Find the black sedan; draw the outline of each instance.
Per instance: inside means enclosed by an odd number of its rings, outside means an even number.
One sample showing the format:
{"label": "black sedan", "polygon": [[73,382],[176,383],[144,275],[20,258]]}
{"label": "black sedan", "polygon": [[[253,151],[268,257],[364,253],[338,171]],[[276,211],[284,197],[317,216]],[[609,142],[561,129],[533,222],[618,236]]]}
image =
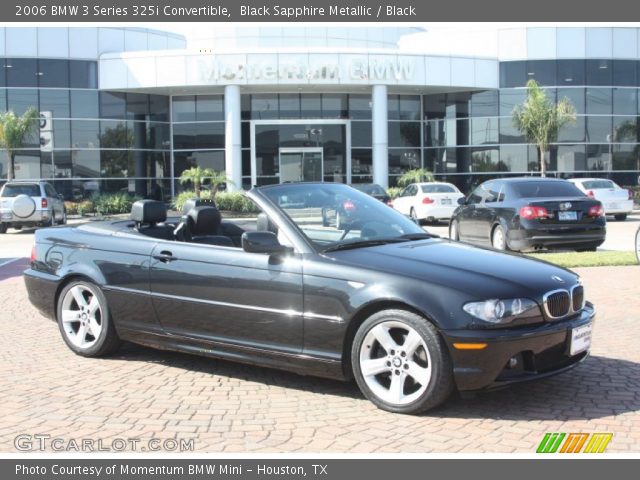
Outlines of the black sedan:
{"label": "black sedan", "polygon": [[567,248],[579,251],[593,251],[605,241],[606,231],[606,221],[603,207],[600,202],[587,196],[570,182],[564,180],[534,177],[515,178],[491,180],[481,184],[465,199],[459,199],[460,206],[455,210],[450,222],[449,235],[451,239],[492,247],[499,250],[535,250],[545,248]]}
{"label": "black sedan", "polygon": [[[355,378],[364,395],[379,407],[394,412],[417,413],[439,405],[456,389],[463,392],[494,388],[560,373],[587,358],[595,314],[576,273],[543,262],[462,244],[428,234],[410,220],[376,200],[343,184],[279,184],[252,189],[247,195],[261,211],[254,220],[223,221],[215,207],[196,203],[182,218],[167,219],[164,204],[150,200],[135,202],[130,219],[37,231],[30,267],[24,275],[31,303],[56,322],[67,346],[81,356],[94,357],[113,353],[123,341],[344,380]],[[323,212],[344,210],[346,203],[351,214],[337,225],[323,221]]]}

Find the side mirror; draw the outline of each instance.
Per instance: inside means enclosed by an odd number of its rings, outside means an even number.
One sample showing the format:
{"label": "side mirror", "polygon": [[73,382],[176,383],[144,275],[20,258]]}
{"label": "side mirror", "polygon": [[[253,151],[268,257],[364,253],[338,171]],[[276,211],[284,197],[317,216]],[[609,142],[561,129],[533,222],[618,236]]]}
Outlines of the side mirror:
{"label": "side mirror", "polygon": [[467,202],[465,197],[460,197],[462,198],[458,198],[457,203],[460,205],[466,205]]}
{"label": "side mirror", "polygon": [[282,245],[278,241],[277,237],[274,233],[266,231],[252,231],[250,232],[243,232],[241,239],[241,244],[244,251],[251,253],[262,253],[272,255],[284,255],[293,253],[293,248],[288,246]]}

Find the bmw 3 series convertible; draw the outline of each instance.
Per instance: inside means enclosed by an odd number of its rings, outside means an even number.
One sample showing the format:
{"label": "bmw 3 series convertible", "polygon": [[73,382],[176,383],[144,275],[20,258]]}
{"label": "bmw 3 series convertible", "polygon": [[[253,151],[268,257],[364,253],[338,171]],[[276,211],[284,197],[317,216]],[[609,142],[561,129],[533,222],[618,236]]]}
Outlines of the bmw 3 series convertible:
{"label": "bmw 3 series convertible", "polygon": [[246,194],[259,212],[253,219],[223,220],[214,204],[195,199],[188,202],[181,217],[168,218],[165,204],[148,199],[134,203],[130,219],[37,230],[29,268],[24,275],[31,303],[58,324],[62,338],[74,353],[91,358],[113,353],[123,341],[342,380],[354,379],[364,395],[381,409],[402,413],[420,413],[441,404],[456,390],[462,393],[491,389],[561,373],[581,363],[588,355],[596,310],[586,299],[580,278],[571,271],[521,256],[472,246],[430,235],[408,218],[367,195],[345,185],[332,183],[293,183],[254,188]]}

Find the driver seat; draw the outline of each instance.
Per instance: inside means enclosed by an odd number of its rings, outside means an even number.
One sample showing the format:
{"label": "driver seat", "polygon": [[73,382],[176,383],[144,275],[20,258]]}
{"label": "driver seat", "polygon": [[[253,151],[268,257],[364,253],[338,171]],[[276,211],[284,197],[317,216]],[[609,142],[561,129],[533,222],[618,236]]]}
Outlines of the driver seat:
{"label": "driver seat", "polygon": [[191,209],[186,216],[185,241],[195,243],[231,247],[235,247],[233,241],[228,237],[218,234],[221,222],[221,215],[217,208],[210,206],[198,206]]}

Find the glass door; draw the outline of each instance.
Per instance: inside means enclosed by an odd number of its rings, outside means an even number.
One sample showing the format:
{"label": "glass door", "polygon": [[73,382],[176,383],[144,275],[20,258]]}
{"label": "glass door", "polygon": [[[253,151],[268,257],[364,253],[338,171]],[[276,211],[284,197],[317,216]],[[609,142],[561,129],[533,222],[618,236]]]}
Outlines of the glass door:
{"label": "glass door", "polygon": [[279,175],[281,183],[290,182],[321,182],[323,179],[323,148],[281,148],[279,151]]}

